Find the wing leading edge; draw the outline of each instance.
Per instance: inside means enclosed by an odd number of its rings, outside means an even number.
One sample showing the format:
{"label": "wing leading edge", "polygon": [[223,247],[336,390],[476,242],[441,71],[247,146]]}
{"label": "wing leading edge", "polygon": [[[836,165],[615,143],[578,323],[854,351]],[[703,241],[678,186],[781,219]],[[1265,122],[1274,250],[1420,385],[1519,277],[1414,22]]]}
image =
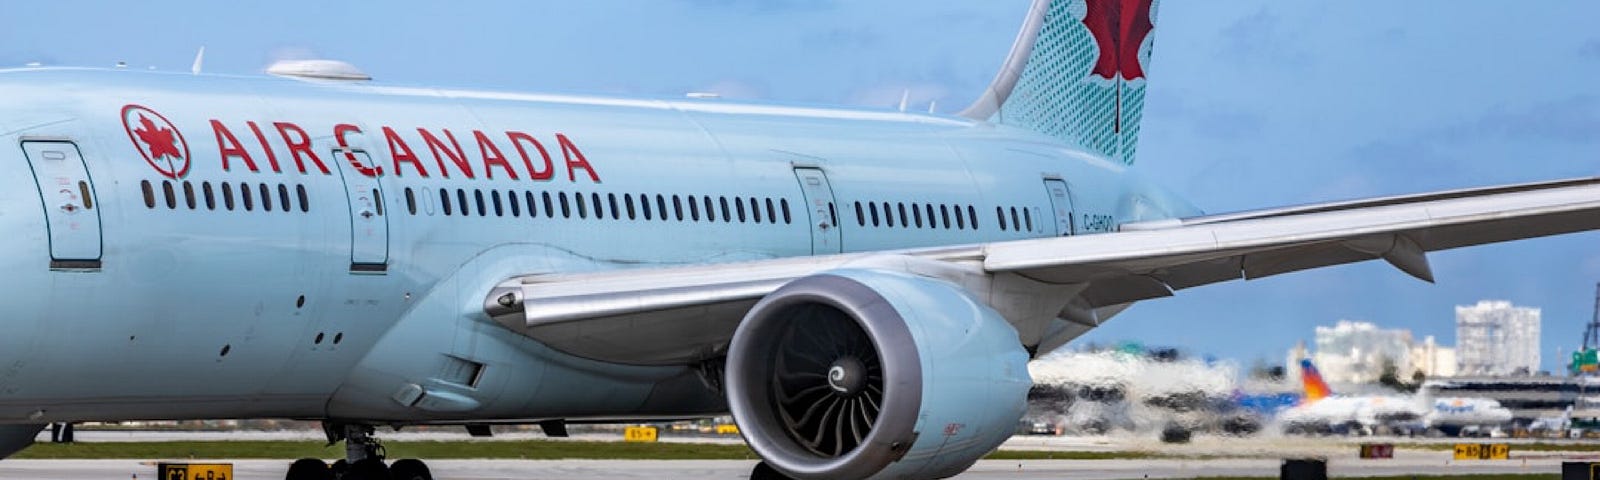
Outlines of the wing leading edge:
{"label": "wing leading edge", "polygon": [[1123,225],[1117,233],[1000,242],[970,246],[836,255],[695,266],[632,269],[597,273],[527,276],[506,281],[490,294],[484,308],[496,321],[558,349],[589,358],[632,364],[685,364],[719,356],[745,312],[756,301],[790,280],[839,267],[887,268],[953,279],[994,303],[1016,301],[1016,288],[973,287],[972,276],[1015,285],[1017,276],[1034,285],[1034,297],[1071,296],[1070,300],[1038,298],[1066,305],[1048,319],[1011,318],[1028,346],[1046,352],[1089,330],[1133,302],[1172,295],[1173,291],[1222,281],[1246,279],[1381,258],[1414,277],[1432,281],[1426,252],[1504,241],[1600,229],[1600,177],[1341,202]]}

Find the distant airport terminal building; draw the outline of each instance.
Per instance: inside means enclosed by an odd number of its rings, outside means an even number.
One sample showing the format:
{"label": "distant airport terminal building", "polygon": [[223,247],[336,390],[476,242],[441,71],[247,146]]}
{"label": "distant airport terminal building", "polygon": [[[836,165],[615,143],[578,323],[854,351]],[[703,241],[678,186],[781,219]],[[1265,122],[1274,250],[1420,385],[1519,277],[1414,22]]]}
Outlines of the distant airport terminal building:
{"label": "distant airport terminal building", "polygon": [[1507,375],[1530,375],[1539,371],[1540,359],[1539,345],[1540,337],[1541,310],[1537,308],[1512,306],[1511,302],[1484,300],[1472,306],[1456,306],[1457,342],[1456,348],[1460,374],[1484,376]]}

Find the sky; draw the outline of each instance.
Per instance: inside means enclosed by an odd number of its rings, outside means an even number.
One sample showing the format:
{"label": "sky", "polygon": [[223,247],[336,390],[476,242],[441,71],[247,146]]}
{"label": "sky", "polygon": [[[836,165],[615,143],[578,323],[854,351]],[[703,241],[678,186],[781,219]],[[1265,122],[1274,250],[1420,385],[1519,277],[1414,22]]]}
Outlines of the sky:
{"label": "sky", "polygon": [[[1279,0],[1163,1],[1160,5],[1137,168],[1212,213],[1355,198],[1600,174],[1600,32],[1592,27],[1600,2],[1567,0],[1524,5],[1484,0],[1294,2]],[[275,59],[332,58],[353,63],[383,82],[508,90],[671,96],[706,90],[731,98],[890,108],[909,90],[912,107],[954,113],[973,100],[995,75],[1028,8],[1028,0],[939,1],[735,0],[422,2],[418,1],[106,2],[62,0],[30,3],[28,18],[0,29],[0,65],[109,66],[121,61],[134,68],[186,71],[203,45],[207,73],[258,74]],[[1142,302],[1077,343],[1132,340],[1240,360],[1279,362],[1296,340],[1312,341],[1314,327],[1344,319],[1369,321],[1454,344],[1454,306],[1494,298],[1543,309],[1543,368],[1559,371],[1591,317],[1600,270],[1600,234],[1586,233],[1430,254],[1438,284],[1419,282],[1378,261],[1185,290],[1173,298]]]}

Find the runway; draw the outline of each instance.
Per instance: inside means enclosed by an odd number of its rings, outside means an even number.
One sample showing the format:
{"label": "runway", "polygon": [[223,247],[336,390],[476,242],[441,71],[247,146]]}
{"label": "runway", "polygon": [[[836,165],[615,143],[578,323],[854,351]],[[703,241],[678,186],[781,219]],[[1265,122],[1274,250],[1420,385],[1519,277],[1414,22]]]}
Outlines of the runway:
{"label": "runway", "polygon": [[[1517,451],[1514,443],[1510,461],[1454,461],[1449,450],[1397,449],[1393,459],[1359,460],[1353,442],[1361,439],[1284,437],[1231,438],[1199,437],[1190,444],[1174,445],[1139,436],[1089,437],[1020,436],[1010,439],[1001,449],[1073,452],[1145,452],[1165,457],[1153,459],[1064,460],[983,460],[958,478],[965,480],[992,479],[1106,479],[1191,478],[1199,476],[1235,476],[1276,477],[1282,458],[1319,457],[1328,461],[1330,475],[1342,477],[1417,474],[1431,475],[1508,473],[1515,474],[1559,474],[1561,461],[1600,461],[1596,452],[1569,452]],[[429,465],[439,480],[608,479],[745,479],[755,462],[746,460],[428,460]],[[155,460],[12,460],[0,461],[0,479],[85,480],[157,478]],[[189,440],[209,441],[268,440],[320,441],[317,432],[85,432],[78,434],[81,442]],[[200,463],[233,463],[237,479],[281,480],[291,459],[273,460],[170,460]],[[465,434],[449,432],[398,432],[385,437],[394,440],[465,440]],[[738,437],[663,437],[661,441],[735,443]],[[534,434],[510,434],[479,441],[543,438]],[[581,434],[575,440],[616,440],[616,435]]]}
{"label": "runway", "polygon": [[[747,478],[754,461],[709,460],[560,460],[538,461],[516,460],[439,460],[428,462],[438,480],[603,479],[685,479],[702,480]],[[1277,477],[1279,461],[1268,459],[1205,459],[1197,460],[1074,460],[982,461],[958,478],[964,480],[1008,479],[1091,479],[1192,478],[1198,476],[1244,476]],[[1561,458],[1500,461],[1451,462],[1448,452],[1420,452],[1388,460],[1330,459],[1329,474],[1340,477],[1415,474],[1444,475],[1503,473],[1559,473]],[[127,460],[0,460],[0,479],[70,480],[156,479],[155,463]],[[234,464],[237,480],[282,480],[288,460],[221,461]]]}

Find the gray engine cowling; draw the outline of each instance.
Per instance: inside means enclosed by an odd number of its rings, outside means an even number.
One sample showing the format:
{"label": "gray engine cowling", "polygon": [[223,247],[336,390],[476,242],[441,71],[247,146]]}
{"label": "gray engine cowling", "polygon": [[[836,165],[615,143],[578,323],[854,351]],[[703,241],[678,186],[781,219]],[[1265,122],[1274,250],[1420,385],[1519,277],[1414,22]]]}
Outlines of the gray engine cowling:
{"label": "gray engine cowling", "polygon": [[729,406],[747,442],[772,467],[795,478],[939,478],[959,474],[1010,436],[1023,412],[1030,384],[1026,355],[1015,330],[999,314],[958,286],[939,280],[888,271],[843,269],[797,279],[767,296],[746,315],[730,343],[726,382]]}

